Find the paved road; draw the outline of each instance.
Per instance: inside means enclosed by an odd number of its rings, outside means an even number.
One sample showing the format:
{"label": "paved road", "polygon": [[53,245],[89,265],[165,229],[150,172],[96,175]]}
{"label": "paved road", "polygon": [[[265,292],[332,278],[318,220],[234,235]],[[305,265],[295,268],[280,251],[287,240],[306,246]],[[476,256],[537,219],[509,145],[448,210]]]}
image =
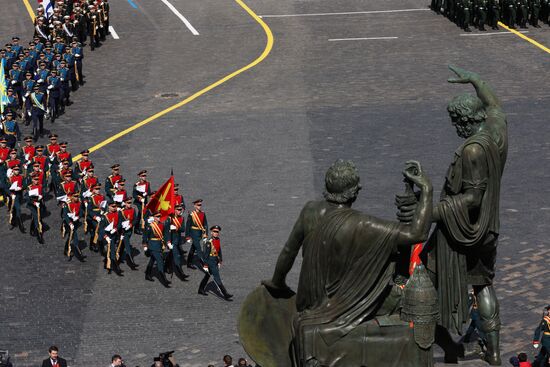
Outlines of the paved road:
{"label": "paved road", "polygon": [[[470,88],[446,83],[449,62],[478,71],[497,89],[509,117],[510,151],[502,189],[501,210],[502,232],[497,283],[502,306],[504,355],[527,350],[532,331],[550,295],[544,288],[550,265],[546,226],[550,216],[548,159],[549,55],[513,35],[463,36],[456,26],[429,11],[288,17],[266,17],[272,15],[370,11],[426,8],[422,0],[250,1],[246,3],[268,23],[275,36],[275,46],[266,61],[186,105],[91,154],[102,178],[112,163],[120,162],[124,176],[133,180],[140,169],[149,169],[155,187],[167,178],[172,167],[188,203],[194,198],[203,197],[210,224],[222,225],[225,263],[221,274],[228,289],[235,294],[235,302],[228,303],[211,294],[200,298],[196,292],[201,275],[193,272],[190,283],[175,282],[171,290],[143,280],[143,272],[125,272],[124,278],[106,275],[96,254],[89,254],[86,264],[63,259],[57,212],[46,220],[51,227],[43,247],[7,227],[5,209],[0,210],[2,246],[0,308],[0,347],[17,354],[17,366],[35,366],[51,343],[59,345],[72,366],[104,365],[115,351],[124,355],[130,365],[146,365],[156,353],[174,348],[182,366],[201,366],[220,361],[222,354],[243,355],[236,331],[236,319],[241,301],[273,268],[275,259],[304,201],[321,196],[323,172],[337,157],[356,161],[365,186],[356,208],[387,218],[394,217],[393,195],[403,189],[399,171],[408,158],[421,160],[438,188],[454,151],[460,144],[444,111],[449,98]],[[135,0],[136,10],[126,1],[112,2],[112,23],[121,40],[110,39],[92,54],[87,48],[85,70],[88,83],[76,93],[70,111],[49,128],[68,141],[74,154],[178,102],[256,59],[263,52],[267,39],[260,25],[235,2],[206,0],[171,1],[201,34],[195,37],[160,0]],[[30,30],[25,7],[14,0],[0,17],[4,41],[14,32],[28,39]],[[530,30],[528,35],[550,46],[550,27]],[[332,39],[394,37],[388,40],[328,41]],[[296,285],[298,263],[288,282]],[[143,269],[147,260],[141,254],[137,259]]]}

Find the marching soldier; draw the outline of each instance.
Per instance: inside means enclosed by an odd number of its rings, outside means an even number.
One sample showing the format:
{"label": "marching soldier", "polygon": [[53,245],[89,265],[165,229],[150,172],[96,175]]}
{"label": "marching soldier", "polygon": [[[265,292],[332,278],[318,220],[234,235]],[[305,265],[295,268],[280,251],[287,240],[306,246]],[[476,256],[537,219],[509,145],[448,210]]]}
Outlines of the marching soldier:
{"label": "marching soldier", "polygon": [[100,41],[99,32],[98,33],[100,22],[99,16],[94,6],[90,4],[89,8],[88,19],[88,34],[90,37],[90,47],[92,51],[101,44],[98,42]]}
{"label": "marching soldier", "polygon": [[211,234],[210,238],[206,238],[202,240],[203,249],[199,253],[204,264],[201,268],[205,275],[199,286],[198,294],[207,295],[205,288],[208,283],[210,276],[212,276],[216,284],[223,296],[225,300],[230,301],[234,295],[229,294],[223,284],[219,273],[219,269],[222,264],[222,253],[219,235],[221,227],[217,225],[210,227]]}
{"label": "marching soldier", "polygon": [[60,101],[60,86],[61,82],[59,77],[57,69],[51,69],[51,75],[47,77],[46,84],[47,82],[47,90],[48,88],[47,97],[48,105],[50,117],[50,122],[54,123],[56,118],[59,117]]}
{"label": "marching soldier", "polygon": [[187,267],[194,269],[196,268],[194,256],[196,252],[200,253],[200,241],[208,236],[207,229],[208,225],[205,212],[202,211],[203,199],[198,199],[193,202],[194,210],[189,213],[186,224],[186,242],[191,245],[187,259]]}
{"label": "marching soldier", "polygon": [[126,201],[127,197],[128,197],[127,193],[125,189],[125,184],[126,180],[122,177],[115,185],[116,189],[115,189],[113,197],[113,201],[115,201],[119,207],[122,207],[123,202]]}
{"label": "marching soldier", "polygon": [[124,206],[119,212],[119,221],[121,224],[121,234],[118,245],[117,252],[117,259],[120,263],[125,262],[133,270],[137,270],[137,266],[133,259],[133,248],[130,241],[136,220],[136,209],[132,205],[132,197],[127,197],[124,202]]}
{"label": "marching soldier", "polygon": [[59,186],[56,194],[59,201],[68,201],[75,193],[79,193],[79,186],[77,182],[73,180],[72,172],[69,170],[64,170],[63,176],[64,180]]}
{"label": "marching soldier", "polygon": [[21,161],[18,157],[18,155],[17,150],[11,148],[8,159],[4,162],[7,168],[8,176],[10,171],[10,170],[17,166],[21,169],[22,165]]}
{"label": "marching soldier", "polygon": [[90,239],[89,246],[90,250],[95,252],[99,252],[99,248],[100,240],[99,233],[100,223],[103,217],[102,212],[103,207],[105,203],[105,197],[100,193],[101,185],[100,183],[96,183],[92,188],[92,193],[88,201],[87,215],[87,219],[90,235]]}
{"label": "marching soldier", "polygon": [[539,345],[542,344],[542,347],[537,357],[536,357],[534,365],[537,365],[541,367],[547,365],[545,364],[550,356],[550,304],[544,310],[543,317],[539,325],[535,330],[533,342],[533,346],[538,349]]}
{"label": "marching soldier", "polygon": [[25,230],[21,218],[21,205],[23,197],[23,177],[20,173],[20,167],[16,165],[12,168],[10,173],[8,173],[7,178],[7,191],[9,191],[8,201],[9,217],[9,223],[12,229],[18,226],[21,232],[25,234]]}
{"label": "marching soldier", "polygon": [[44,190],[43,192],[44,187],[40,180],[40,174],[37,172],[31,172],[31,183],[27,187],[25,194],[25,199],[27,203],[27,207],[31,213],[32,220],[30,228],[30,236],[36,236],[40,244],[44,244],[43,233],[43,227],[42,216],[44,213],[42,209],[44,204],[43,196]]}
{"label": "marching soldier", "polygon": [[76,177],[81,178],[85,176],[87,172],[87,169],[91,167],[93,164],[91,160],[89,158],[89,153],[90,153],[88,149],[81,151],[80,155],[83,157],[75,164],[74,171]]}
{"label": "marching soldier", "polygon": [[71,79],[71,74],[70,70],[67,66],[67,62],[64,60],[60,61],[60,66],[58,70],[59,71],[60,85],[60,103],[61,113],[65,113],[65,107],[71,105],[70,96],[71,89],[69,84]]}
{"label": "marching soldier", "polygon": [[38,85],[34,85],[33,92],[27,100],[26,104],[27,104],[26,108],[28,116],[32,119],[33,125],[33,135],[34,141],[38,141],[38,136],[42,137],[44,133],[43,124],[44,118],[46,111],[45,102],[46,104],[46,98],[43,92]]}
{"label": "marching soldier", "polygon": [[170,281],[167,280],[164,273],[164,263],[163,254],[166,247],[172,247],[171,241],[169,239],[169,224],[165,222],[161,222],[161,213],[157,211],[158,212],[153,213],[151,220],[146,227],[142,237],[142,242],[145,254],[150,257],[145,273],[145,279],[149,281],[153,281],[152,274],[153,267],[156,263],[159,279],[166,288],[170,288]]}
{"label": "marching soldier", "polygon": [[488,0],[475,0],[476,24],[480,31],[485,31],[485,24],[487,20],[488,2]]}
{"label": "marching soldier", "polygon": [[66,230],[69,234],[65,243],[65,247],[64,252],[70,262],[75,255],[82,263],[84,260],[79,247],[79,241],[78,232],[83,214],[82,205],[80,201],[80,195],[78,192],[74,192],[69,195],[70,198],[68,203],[62,207],[62,212],[63,224]]}
{"label": "marching soldier", "polygon": [[11,110],[6,113],[6,120],[2,121],[0,124],[1,125],[3,134],[7,141],[7,146],[12,150],[15,146],[16,142],[21,140],[21,132],[19,126],[17,122],[14,118],[14,114]]}
{"label": "marching soldier", "polygon": [[33,144],[33,137],[31,136],[25,136],[23,139],[25,143],[25,144],[21,149],[19,155],[19,156],[22,160],[24,163],[26,169],[28,166],[32,161],[35,155],[36,148]]}
{"label": "marching soldier", "polygon": [[528,16],[529,5],[528,0],[517,0],[518,19],[518,23],[521,29],[522,28],[527,28]]}
{"label": "marching soldier", "polygon": [[529,0],[529,5],[531,16],[531,25],[537,28],[540,28],[540,25],[538,24],[541,5],[541,0]]}
{"label": "marching soldier", "polygon": [[44,174],[44,184],[45,186],[47,182],[46,177],[47,173],[49,173],[48,169],[49,167],[47,163],[48,163],[48,159],[47,157],[43,155],[44,149],[45,149],[43,145],[37,145],[35,151],[36,155],[32,158],[32,163],[39,163],[40,167],[40,169]]}
{"label": "marching soldier", "polygon": [[84,53],[83,49],[75,39],[71,44],[71,53],[74,57],[74,66],[75,64],[74,73],[74,77],[75,83],[72,83],[73,87],[73,90],[75,90],[76,84],[76,80],[80,86],[84,84],[82,69],[82,62],[84,57]]}
{"label": "marching soldier", "polygon": [[122,272],[118,265],[116,257],[116,252],[121,226],[119,219],[119,214],[117,210],[117,204],[113,201],[108,201],[108,212],[103,215],[100,223],[99,224],[100,237],[104,242],[106,246],[105,257],[105,267],[108,271],[110,275],[112,269],[119,276],[123,276]]}
{"label": "marching soldier", "polygon": [[184,233],[185,226],[184,225],[183,208],[181,204],[176,204],[174,213],[170,215],[167,221],[170,227],[170,238],[172,246],[166,262],[167,273],[174,272],[181,280],[186,281],[189,276],[184,273],[182,269],[182,257],[180,245],[182,242],[182,236]]}
{"label": "marching soldier", "polygon": [[137,216],[137,224],[134,230],[136,234],[142,234],[145,227],[146,218],[145,217],[145,209],[147,205],[149,198],[151,194],[150,183],[146,180],[147,176],[147,170],[143,170],[138,173],[139,180],[134,184],[132,194],[134,201],[138,211]]}
{"label": "marching soldier", "polygon": [[489,0],[489,23],[493,30],[499,30],[498,23],[500,19],[501,9],[501,0]]}
{"label": "marching soldier", "polygon": [[113,198],[114,193],[116,190],[115,184],[119,181],[122,177],[119,172],[120,170],[120,164],[115,164],[111,166],[112,174],[107,177],[105,181],[105,185],[104,185],[106,197],[112,200]]}
{"label": "marching soldier", "polygon": [[542,22],[550,25],[550,18],[549,20],[550,12],[550,0],[542,0],[541,3],[541,9],[539,18]]}

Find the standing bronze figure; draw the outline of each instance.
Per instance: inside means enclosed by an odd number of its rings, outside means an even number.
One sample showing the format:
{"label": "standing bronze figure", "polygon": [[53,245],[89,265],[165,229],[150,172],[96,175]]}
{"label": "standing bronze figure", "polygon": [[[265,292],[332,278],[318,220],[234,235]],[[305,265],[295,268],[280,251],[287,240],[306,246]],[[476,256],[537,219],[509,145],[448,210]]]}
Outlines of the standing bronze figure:
{"label": "standing bronze figure", "polygon": [[448,170],[439,203],[434,208],[433,217],[436,227],[425,248],[427,267],[434,276],[440,304],[441,326],[454,333],[461,333],[462,327],[469,319],[468,300],[468,286],[472,285],[478,302],[482,330],[486,335],[487,342],[484,358],[490,365],[500,365],[499,336],[500,325],[499,304],[493,286],[499,229],[499,207],[500,185],[508,151],[507,121],[499,100],[490,86],[474,73],[453,66],[449,68],[458,76],[448,81],[452,83],[471,83],[474,87],[478,96],[464,94],[456,97],[448,104],[448,111],[458,135],[467,140],[455,151],[452,163]]}

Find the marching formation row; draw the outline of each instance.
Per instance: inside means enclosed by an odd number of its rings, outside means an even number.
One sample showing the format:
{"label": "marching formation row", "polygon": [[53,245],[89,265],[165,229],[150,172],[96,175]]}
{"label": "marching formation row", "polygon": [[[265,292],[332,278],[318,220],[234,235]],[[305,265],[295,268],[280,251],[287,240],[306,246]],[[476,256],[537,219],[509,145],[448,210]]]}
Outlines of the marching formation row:
{"label": "marching formation row", "polygon": [[474,25],[482,31],[486,31],[485,26],[487,23],[493,29],[498,30],[498,21],[504,21],[510,28],[515,29],[517,24],[522,28],[527,28],[528,23],[535,27],[540,28],[539,21],[550,25],[549,19],[550,15],[550,0],[431,0],[431,9],[437,13],[442,13],[452,21],[467,32],[471,32],[470,26]]}
{"label": "marching formation row", "polygon": [[122,275],[120,264],[125,263],[133,270],[138,269],[133,257],[138,251],[132,247],[131,240],[133,234],[141,235],[141,244],[146,255],[150,257],[145,276],[146,280],[152,280],[152,274],[155,263],[160,281],[168,287],[170,283],[165,276],[166,272],[174,274],[185,281],[188,276],[182,270],[184,252],[180,247],[185,243],[191,245],[187,260],[187,267],[201,269],[205,275],[199,289],[199,294],[206,295],[205,288],[211,275],[221,293],[228,301],[232,296],[226,291],[219,274],[219,268],[223,262],[219,234],[222,228],[216,225],[209,228],[205,213],[202,209],[202,199],[193,201],[194,209],[184,218],[185,204],[177,184],[173,184],[173,178],[156,192],[152,192],[146,169],[139,172],[129,194],[125,179],[120,172],[120,164],[111,165],[112,173],[105,179],[103,187],[96,175],[88,150],[81,151],[82,158],[73,165],[72,157],[67,148],[68,142],[58,142],[57,134],[50,134],[50,144],[34,146],[32,136],[24,137],[25,144],[19,151],[8,147],[6,138],[0,138],[0,192],[5,199],[9,216],[9,225],[25,233],[22,216],[22,207],[26,207],[31,214],[30,235],[37,237],[39,243],[44,243],[44,217],[50,214],[46,206],[47,199],[54,199],[59,210],[62,222],[61,235],[65,240],[64,252],[70,261],[74,257],[84,262],[84,257],[80,245],[82,236],[89,235],[89,250],[103,254],[106,271]]}

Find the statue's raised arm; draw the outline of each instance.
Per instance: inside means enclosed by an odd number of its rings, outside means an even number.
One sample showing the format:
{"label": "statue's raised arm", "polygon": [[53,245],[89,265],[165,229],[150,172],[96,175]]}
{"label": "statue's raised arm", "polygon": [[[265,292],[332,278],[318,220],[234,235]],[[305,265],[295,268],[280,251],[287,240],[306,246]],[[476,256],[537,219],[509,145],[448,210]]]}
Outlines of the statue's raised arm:
{"label": "statue's raised arm", "polygon": [[465,84],[469,83],[473,85],[476,91],[478,98],[483,102],[485,109],[489,109],[496,108],[501,109],[501,103],[490,85],[486,82],[482,80],[480,76],[476,73],[465,70],[456,66],[450,65],[448,69],[452,70],[458,77],[448,79],[448,82],[453,83],[460,83]]}

